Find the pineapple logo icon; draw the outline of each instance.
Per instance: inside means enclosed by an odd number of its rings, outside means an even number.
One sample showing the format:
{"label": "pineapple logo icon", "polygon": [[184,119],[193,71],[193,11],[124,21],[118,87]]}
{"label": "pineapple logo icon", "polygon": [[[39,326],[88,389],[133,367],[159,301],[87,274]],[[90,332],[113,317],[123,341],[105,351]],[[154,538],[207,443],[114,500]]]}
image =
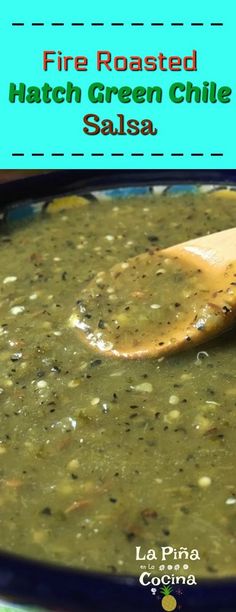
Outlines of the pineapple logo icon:
{"label": "pineapple logo icon", "polygon": [[171,593],[173,589],[169,586],[165,586],[160,589],[160,590],[163,596],[161,602],[162,608],[167,612],[171,612],[175,610],[177,606],[177,602],[175,598]]}

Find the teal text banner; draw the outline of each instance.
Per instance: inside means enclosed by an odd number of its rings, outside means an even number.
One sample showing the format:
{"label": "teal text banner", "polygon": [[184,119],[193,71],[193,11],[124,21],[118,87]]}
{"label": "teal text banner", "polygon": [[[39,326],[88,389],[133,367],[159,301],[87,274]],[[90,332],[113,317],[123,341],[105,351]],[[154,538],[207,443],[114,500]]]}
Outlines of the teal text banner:
{"label": "teal text banner", "polygon": [[227,0],[221,3],[210,0],[157,2],[138,3],[134,0],[109,3],[108,1],[79,3],[74,1],[60,2],[43,0],[39,3],[14,0],[1,6],[1,39],[0,113],[1,127],[0,168],[234,168],[236,161],[235,144],[236,140],[235,75],[236,40],[235,32],[236,4],[234,0]]}

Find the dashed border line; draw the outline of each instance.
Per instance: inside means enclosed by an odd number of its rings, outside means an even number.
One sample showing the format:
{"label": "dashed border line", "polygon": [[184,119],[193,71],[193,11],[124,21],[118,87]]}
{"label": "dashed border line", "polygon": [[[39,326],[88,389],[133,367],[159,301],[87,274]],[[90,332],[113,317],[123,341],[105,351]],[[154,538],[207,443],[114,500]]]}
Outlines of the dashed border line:
{"label": "dashed border line", "polygon": [[224,153],[220,152],[204,153],[199,153],[195,152],[191,153],[173,152],[166,154],[167,153],[157,152],[148,153],[138,152],[125,153],[119,152],[115,152],[107,154],[100,152],[94,152],[86,154],[79,152],[74,152],[67,154],[60,152],[42,153],[44,152],[33,152],[28,154],[21,152],[15,152],[11,153],[11,157],[24,157],[28,155],[35,157],[43,157],[47,155],[54,157],[64,157],[68,155],[72,157],[84,157],[88,155],[95,157],[104,157],[108,155],[115,157],[131,156],[134,157],[142,157],[146,155],[161,157],[167,156],[169,155],[173,157],[184,157],[188,156],[195,157],[202,157],[206,156],[215,157],[223,157]]}
{"label": "dashed border line", "polygon": [[164,26],[179,27],[189,26],[194,27],[203,27],[207,26],[216,27],[223,27],[225,23],[221,22],[212,22],[208,24],[201,22],[191,22],[190,24],[182,22],[171,22],[170,24],[162,22],[150,22],[152,23],[136,22],[127,23],[121,22],[112,22],[108,24],[104,22],[93,22],[89,23],[81,22],[72,22],[68,24],[64,22],[52,22],[48,24],[44,22],[32,22],[31,24],[27,24],[24,22],[13,22],[10,24],[14,27],[24,27],[28,25],[35,27],[43,27],[48,25],[54,27],[63,27],[69,25],[73,27],[83,27],[87,25],[94,27],[104,27],[108,26],[115,27],[126,27],[124,26],[139,27],[149,26],[154,27],[166,27]]}

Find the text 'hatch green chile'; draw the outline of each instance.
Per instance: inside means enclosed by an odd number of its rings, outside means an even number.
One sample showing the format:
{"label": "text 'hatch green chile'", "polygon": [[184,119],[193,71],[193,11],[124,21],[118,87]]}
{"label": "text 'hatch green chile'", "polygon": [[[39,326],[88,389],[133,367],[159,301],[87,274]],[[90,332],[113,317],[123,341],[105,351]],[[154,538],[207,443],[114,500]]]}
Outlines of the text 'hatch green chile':
{"label": "text 'hatch green chile'", "polygon": [[[28,85],[22,82],[18,83],[10,82],[9,89],[9,102],[13,104],[15,103],[40,104],[40,103],[49,104],[53,102],[57,104],[66,103],[75,103],[79,104],[82,100],[82,96],[86,95],[89,102],[96,104],[101,104],[105,103],[110,104],[116,99],[123,104],[136,103],[134,104],[154,103],[161,104],[165,96],[162,86],[157,85],[144,87],[139,85],[133,88],[127,85],[119,87],[115,86],[107,86],[100,82],[94,82],[88,88],[87,93],[84,93],[81,87],[69,81],[64,85],[51,86],[49,82],[44,82],[42,86]],[[188,80],[187,83],[179,82],[172,83],[167,94],[167,96],[172,103],[181,104],[185,102],[188,104],[213,104],[217,103],[226,104],[230,102],[232,90],[229,86],[225,85],[218,86],[216,82],[212,81],[204,81],[201,86],[195,84]]]}

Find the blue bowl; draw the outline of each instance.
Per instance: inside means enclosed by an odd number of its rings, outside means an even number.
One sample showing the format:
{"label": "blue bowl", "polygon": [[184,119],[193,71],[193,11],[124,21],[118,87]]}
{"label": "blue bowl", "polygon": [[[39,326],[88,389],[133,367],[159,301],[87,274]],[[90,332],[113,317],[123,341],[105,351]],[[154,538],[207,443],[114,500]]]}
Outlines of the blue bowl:
{"label": "blue bowl", "polygon": [[[157,590],[141,586],[137,577],[107,574],[79,570],[36,561],[4,552],[0,553],[0,596],[6,603],[0,602],[0,612],[17,612],[20,605],[22,612],[32,612],[40,607],[45,610],[87,612],[156,612],[163,609]],[[236,191],[236,171],[142,171],[137,172],[129,171],[73,171],[65,171],[19,181],[0,187],[0,217],[6,221],[25,218],[38,213],[45,207],[49,206],[52,196],[76,193],[89,199],[98,200],[105,198],[122,198],[131,195],[145,195],[155,192],[171,195],[175,197],[187,192],[196,193],[224,189]],[[187,612],[236,612],[236,579],[213,579],[211,580],[199,580],[197,585],[174,589],[177,594],[177,608]]]}

